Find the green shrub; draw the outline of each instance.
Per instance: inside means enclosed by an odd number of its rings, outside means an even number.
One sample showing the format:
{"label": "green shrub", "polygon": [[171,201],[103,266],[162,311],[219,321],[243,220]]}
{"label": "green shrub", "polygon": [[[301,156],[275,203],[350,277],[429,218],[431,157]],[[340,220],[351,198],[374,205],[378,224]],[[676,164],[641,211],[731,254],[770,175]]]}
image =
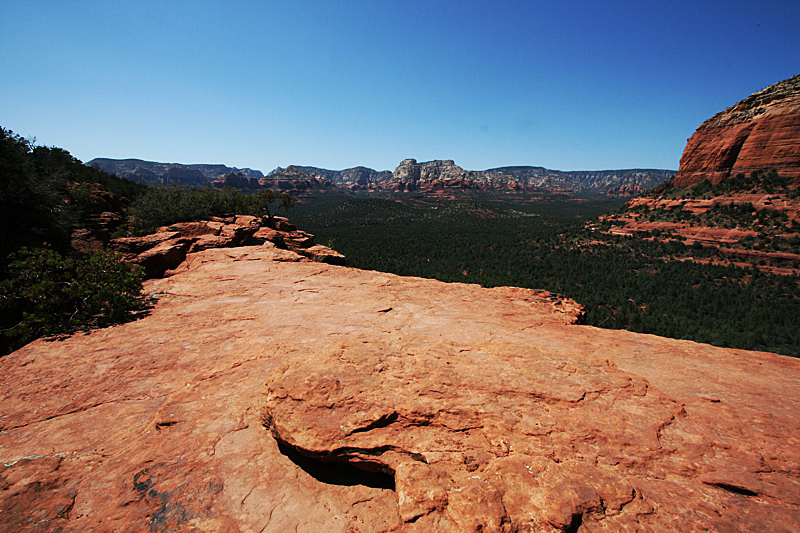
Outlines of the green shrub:
{"label": "green shrub", "polygon": [[180,222],[205,220],[213,216],[225,216],[237,214],[263,215],[270,214],[269,206],[275,202],[279,202],[278,209],[288,210],[294,205],[295,199],[286,193],[279,194],[267,189],[257,194],[247,194],[237,189],[229,188],[218,189],[210,186],[195,188],[179,186],[153,187],[136,199],[127,210],[129,221],[129,230],[131,234],[141,235],[154,232],[160,227]]}
{"label": "green shrub", "polygon": [[39,337],[58,335],[123,322],[131,316],[131,312],[145,308],[144,299],[141,294],[143,274],[142,267],[123,262],[115,252],[100,250],[83,259],[64,257],[52,250],[40,248],[31,250],[24,248],[11,257],[6,278],[0,281],[0,307],[4,322],[11,321],[10,326],[2,330],[4,351],[13,350]]}

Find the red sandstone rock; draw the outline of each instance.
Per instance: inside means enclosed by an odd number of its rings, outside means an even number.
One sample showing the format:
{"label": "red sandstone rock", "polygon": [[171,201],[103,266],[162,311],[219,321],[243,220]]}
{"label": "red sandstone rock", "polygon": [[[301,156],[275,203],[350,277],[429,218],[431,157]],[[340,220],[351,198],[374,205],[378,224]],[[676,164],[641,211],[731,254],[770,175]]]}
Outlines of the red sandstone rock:
{"label": "red sandstone rock", "polygon": [[166,241],[180,237],[180,232],[176,231],[166,231],[140,237],[125,237],[112,239],[109,244],[109,248],[122,254],[126,260],[133,260],[140,254],[145,251]]}
{"label": "red sandstone rock", "polygon": [[165,271],[176,268],[185,258],[192,244],[192,239],[181,237],[162,242],[156,246],[141,253],[131,261],[144,267],[146,277],[150,278],[162,276]]}
{"label": "red sandstone rock", "polygon": [[274,217],[264,217],[262,220],[262,225],[266,227],[281,231],[287,232],[296,231],[296,228],[293,223],[292,225],[286,217],[272,216]]}
{"label": "red sandstone rock", "polygon": [[203,235],[218,235],[225,224],[221,222],[211,221],[200,221],[196,222],[183,222],[159,228],[156,233],[169,232],[177,232],[180,236],[187,237],[197,237]]}
{"label": "red sandstone rock", "polygon": [[679,171],[674,180],[675,185],[682,186],[694,184],[707,179],[716,184],[728,177],[742,172],[749,175],[751,171],[770,168],[776,169],[780,176],[794,179],[795,186],[800,185],[800,75],[773,85],[752,95],[704,122],[690,138],[681,158]]}
{"label": "red sandstone rock", "polygon": [[138,321],[53,342],[38,340],[0,360],[0,531],[344,532],[681,531],[796,531],[800,518],[799,359],[575,325],[581,311],[577,304],[546,292],[512,288],[487,289],[300,261],[298,254],[266,246],[214,249],[190,255],[173,277],[149,282],[146,290],[160,299],[150,315]]}
{"label": "red sandstone rock", "polygon": [[[188,253],[195,253],[214,248],[234,247],[248,244],[259,245],[269,241],[280,248],[302,251],[305,257],[317,262],[343,265],[347,261],[342,254],[325,247],[314,247],[313,235],[296,229],[285,217],[258,217],[246,215],[237,215],[233,217],[212,217],[211,221],[185,222],[159,228],[156,234],[140,237],[130,237],[113,239],[109,247],[122,253],[125,260],[143,265],[146,270],[146,277],[150,278],[163,276],[175,271],[181,271],[178,266]],[[92,243],[82,244],[81,238],[89,238],[80,233],[76,233],[75,238],[76,243],[87,247]]]}
{"label": "red sandstone rock", "polygon": [[262,227],[254,233],[253,238],[254,241],[267,241],[276,245],[280,248],[286,248],[286,245],[283,240],[284,232],[265,227]]}
{"label": "red sandstone rock", "polygon": [[320,245],[314,245],[301,250],[296,250],[301,254],[310,258],[312,261],[337,265],[346,265],[346,259],[343,255],[328,247]]}
{"label": "red sandstone rock", "polygon": [[283,232],[283,241],[290,250],[295,250],[309,248],[314,245],[313,235],[302,231]]}

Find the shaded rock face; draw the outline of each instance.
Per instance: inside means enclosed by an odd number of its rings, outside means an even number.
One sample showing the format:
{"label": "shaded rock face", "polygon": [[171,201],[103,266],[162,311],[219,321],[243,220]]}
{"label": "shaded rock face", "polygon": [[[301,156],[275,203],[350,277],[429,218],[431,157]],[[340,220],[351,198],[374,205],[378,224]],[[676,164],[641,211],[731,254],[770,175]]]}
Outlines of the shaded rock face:
{"label": "shaded rock face", "polygon": [[260,171],[247,168],[240,169],[223,165],[196,164],[186,165],[171,163],[150,162],[137,159],[119,159],[97,158],[86,163],[91,166],[95,166],[109,173],[140,183],[148,185],[173,183],[194,186],[202,186],[232,173],[242,174],[250,180],[258,180],[264,177]]}
{"label": "shaded rock face", "polygon": [[70,250],[79,253],[89,253],[102,249],[109,241],[113,232],[124,223],[124,212],[130,202],[127,198],[119,196],[103,188],[98,184],[70,183],[67,190],[63,191],[62,200],[67,205],[80,205],[84,213],[78,227],[73,229],[70,236]]}
{"label": "shaded rock face", "polygon": [[0,531],[264,531],[397,532],[794,531],[800,520],[800,399],[797,394],[800,360],[576,325],[582,310],[576,303],[544,291],[452,284],[308,262],[290,251],[260,246],[212,249],[189,255],[178,274],[147,283],[147,292],[160,299],[150,315],[141,320],[56,342],[39,340],[0,360]]}
{"label": "shaded rock face", "polygon": [[716,185],[727,177],[741,173],[748,175],[753,171],[768,168],[775,168],[781,177],[794,179],[796,187],[800,182],[800,74],[773,85],[752,95],[704,122],[689,139],[680,161],[680,169],[673,183],[679,186],[695,184],[707,179]]}

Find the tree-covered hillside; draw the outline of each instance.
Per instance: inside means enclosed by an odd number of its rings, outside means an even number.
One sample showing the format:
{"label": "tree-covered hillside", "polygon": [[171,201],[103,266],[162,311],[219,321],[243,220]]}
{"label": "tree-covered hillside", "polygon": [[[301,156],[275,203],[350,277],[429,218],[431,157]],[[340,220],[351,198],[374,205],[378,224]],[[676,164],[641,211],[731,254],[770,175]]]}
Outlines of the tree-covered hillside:
{"label": "tree-covered hillside", "polygon": [[147,187],[116,177],[98,169],[85,165],[64,149],[55,147],[35,146],[35,140],[25,139],[4,128],[0,128],[0,266],[4,265],[8,255],[24,246],[37,247],[47,243],[50,247],[65,253],[69,247],[71,230],[83,223],[87,215],[96,210],[94,204],[99,199],[93,192],[101,189],[132,201],[145,191]]}

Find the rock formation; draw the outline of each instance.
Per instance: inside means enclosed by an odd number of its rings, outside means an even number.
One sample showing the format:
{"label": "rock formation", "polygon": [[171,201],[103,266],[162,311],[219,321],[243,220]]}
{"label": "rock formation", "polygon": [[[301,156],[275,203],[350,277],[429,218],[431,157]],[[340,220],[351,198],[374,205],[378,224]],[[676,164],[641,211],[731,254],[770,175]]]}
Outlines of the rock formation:
{"label": "rock formation", "polygon": [[800,185],[800,74],[755,93],[704,122],[689,139],[680,161],[679,171],[674,181],[676,186],[690,185],[707,179],[716,185],[729,176],[770,168],[777,170],[780,176],[793,179],[796,186]]}
{"label": "rock formation", "polygon": [[127,198],[119,196],[105,189],[101,185],[94,183],[76,183],[72,182],[62,193],[61,200],[65,205],[80,205],[85,212],[78,224],[71,232],[69,247],[71,251],[79,253],[90,253],[101,249],[108,244],[112,233],[124,223],[124,212],[130,202]]}
{"label": "rock formation", "polygon": [[771,86],[754,94],[704,122],[688,141],[681,160],[679,172],[671,182],[629,201],[624,209],[602,218],[612,226],[605,231],[613,235],[658,234],[661,240],[678,239],[689,245],[697,245],[718,250],[715,258],[690,259],[724,265],[751,266],[764,271],[782,275],[800,274],[800,251],[795,244],[800,237],[800,92],[800,75]]}
{"label": "rock formation", "polygon": [[259,180],[259,186],[263,188],[270,188],[282,191],[288,191],[301,192],[310,189],[320,187],[326,187],[332,185],[329,181],[322,177],[318,177],[304,171],[299,167],[291,165],[285,169],[278,170],[272,172],[266,177]]}
{"label": "rock formation", "polygon": [[184,165],[150,162],[133,159],[121,160],[98,158],[88,162],[110,173],[144,184],[163,184],[176,183],[199,186],[210,183],[219,187],[233,187],[246,190],[264,188],[269,188],[300,193],[316,188],[334,186],[356,191],[360,190],[377,192],[458,189],[516,191],[540,189],[569,194],[588,192],[605,193],[617,187],[622,187],[623,195],[637,186],[646,191],[674,177],[674,171],[650,169],[605,170],[595,171],[560,171],[530,166],[500,167],[481,171],[465,170],[450,160],[438,160],[420,163],[413,159],[403,160],[395,171],[379,171],[360,166],[337,171],[309,166],[278,167],[265,176],[258,170],[232,168],[221,165]]}
{"label": "rock formation", "polygon": [[573,302],[547,292],[505,287],[488,289],[302,261],[302,256],[267,243],[261,246],[209,249],[190,254],[173,276],[147,282],[146,291],[159,299],[149,316],[138,321],[57,341],[38,340],[0,360],[0,531],[334,532],[397,532],[796,531],[800,520],[799,359],[577,325],[582,309]]}
{"label": "rock formation", "polygon": [[161,277],[181,264],[189,254],[213,248],[221,248],[269,242],[280,248],[292,250],[313,261],[343,265],[347,262],[345,257],[334,250],[314,243],[314,235],[298,230],[286,218],[278,217],[239,215],[232,217],[216,217],[207,221],[177,223],[159,228],[155,234],[138,237],[122,237],[111,240],[108,247],[122,254],[124,260],[144,266],[147,279]]}
{"label": "rock formation", "polygon": [[612,188],[607,190],[605,194],[610,197],[630,197],[637,196],[645,192],[645,191],[641,186],[628,184],[624,184],[617,187]]}

